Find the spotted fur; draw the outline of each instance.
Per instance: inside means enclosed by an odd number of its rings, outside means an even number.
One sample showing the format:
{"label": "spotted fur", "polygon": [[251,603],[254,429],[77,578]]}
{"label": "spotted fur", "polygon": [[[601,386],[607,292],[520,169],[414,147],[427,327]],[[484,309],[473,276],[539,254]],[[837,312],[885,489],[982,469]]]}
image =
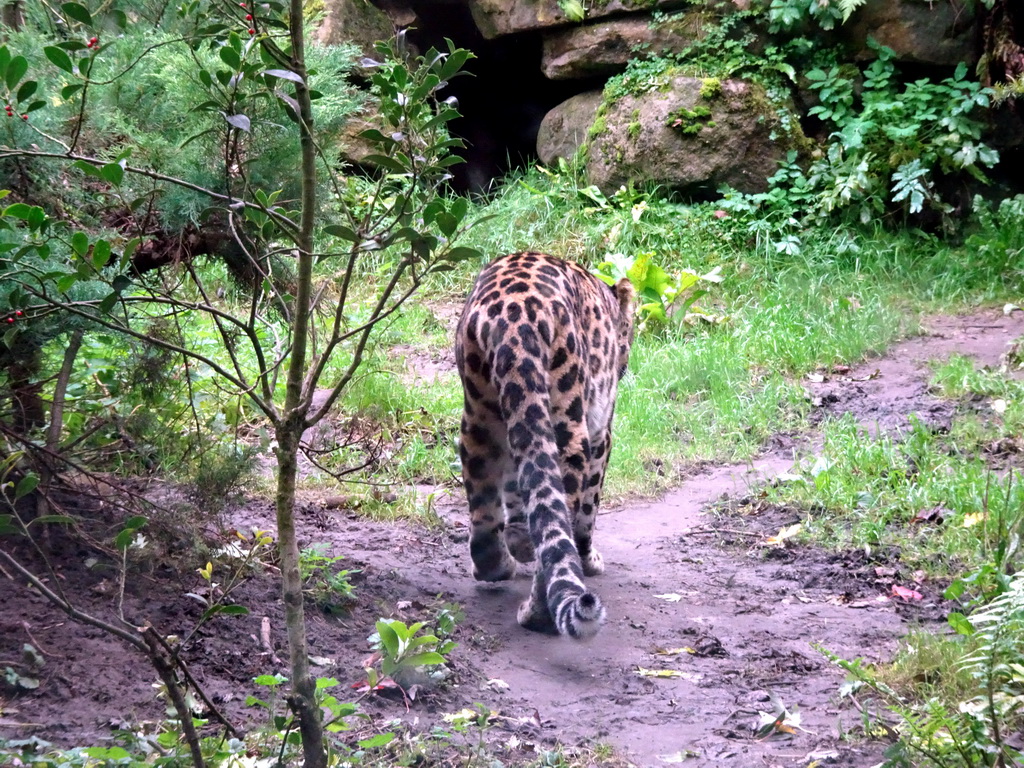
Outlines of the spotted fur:
{"label": "spotted fur", "polygon": [[626,368],[633,335],[633,290],[628,279],[611,288],[576,264],[540,253],[520,253],[500,258],[482,270],[463,310],[456,335],[456,359],[465,394],[460,447],[464,483],[471,514],[471,552],[476,580],[497,581],[513,577],[517,563],[538,559],[530,597],[520,607],[517,620],[524,627],[583,639],[596,634],[606,614],[599,597],[585,587],[583,577],[603,573],[603,560],[591,542],[611,444],[611,426],[618,383]]}

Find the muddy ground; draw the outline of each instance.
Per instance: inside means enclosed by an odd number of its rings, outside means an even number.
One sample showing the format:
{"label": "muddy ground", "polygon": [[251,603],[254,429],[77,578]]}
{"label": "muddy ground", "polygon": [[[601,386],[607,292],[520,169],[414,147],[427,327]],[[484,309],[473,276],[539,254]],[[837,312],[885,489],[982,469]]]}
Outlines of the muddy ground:
{"label": "muddy ground", "polygon": [[[358,732],[363,736],[395,717],[420,728],[438,723],[442,714],[481,702],[499,713],[488,735],[498,750],[511,741],[519,753],[551,746],[608,743],[636,765],[804,766],[816,758],[836,767],[878,764],[886,744],[857,737],[860,714],[837,694],[843,678],[813,647],[816,643],[848,658],[886,659],[910,625],[942,627],[941,585],[917,585],[926,599],[903,603],[890,590],[907,579],[894,554],[830,553],[803,547],[766,545],[766,537],[799,518],[792,510],[768,510],[753,516],[721,516],[722,500],[743,501],[764,481],[790,468],[796,455],[814,450],[815,434],[773,440],[774,447],[748,466],[707,466],[661,499],[604,509],[596,537],[607,564],[606,574],[591,581],[608,608],[609,621],[595,641],[585,645],[526,632],[515,621],[516,606],[529,590],[528,574],[502,586],[479,586],[470,576],[464,501],[456,492],[437,501],[446,525],[439,530],[370,522],[307,498],[299,513],[302,544],[324,542],[356,569],[357,604],[340,618],[310,611],[309,634],[319,676],[334,676],[347,685],[366,679],[361,670],[374,620],[381,615],[428,621],[444,603],[458,604],[463,612],[448,681],[435,691],[421,690],[408,711],[401,700],[369,695],[360,702],[371,718]],[[75,625],[14,578],[0,580],[0,670],[29,642],[46,656],[38,691],[0,697],[0,738],[35,736],[62,744],[103,743],[116,725],[160,718],[162,710],[151,685],[156,677],[142,656],[96,629]],[[994,309],[966,317],[926,321],[926,334],[898,345],[882,358],[805,383],[821,419],[851,412],[871,429],[901,429],[911,413],[941,425],[950,420],[954,406],[929,395],[925,362],[959,352],[995,366],[1009,341],[1024,333],[1022,312],[1008,318]],[[216,619],[198,633],[186,655],[194,675],[228,717],[245,726],[261,716],[243,703],[255,675],[285,671],[287,658],[277,577],[271,567],[254,574],[233,595],[251,615]],[[124,599],[124,616],[135,625],[149,621],[163,633],[186,634],[203,609],[189,594],[202,586],[194,572],[152,561],[130,578]],[[59,538],[51,543],[60,566],[55,578],[83,609],[109,619],[116,616],[117,572],[96,548]],[[274,528],[270,503],[256,499],[222,514],[225,529]],[[773,700],[800,712],[800,729],[791,735],[756,736],[758,712],[772,711]],[[675,670],[677,677],[643,677],[640,670]],[[107,529],[94,532],[96,540],[111,540],[116,515]],[[269,620],[271,649],[261,642],[261,626]],[[686,648],[673,656],[658,651]]]}

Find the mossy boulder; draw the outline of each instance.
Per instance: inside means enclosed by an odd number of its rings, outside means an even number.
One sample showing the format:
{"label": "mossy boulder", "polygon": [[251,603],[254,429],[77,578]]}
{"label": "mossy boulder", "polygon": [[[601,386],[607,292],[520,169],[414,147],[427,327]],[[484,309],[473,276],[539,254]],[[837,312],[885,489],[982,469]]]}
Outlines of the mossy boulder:
{"label": "mossy boulder", "polygon": [[805,142],[794,122],[787,135],[774,105],[768,100],[761,86],[745,81],[704,79],[685,76],[667,76],[663,87],[640,95],[627,95],[599,109],[601,125],[592,130],[588,145],[587,170],[590,181],[608,194],[627,182],[659,184],[693,194],[712,193],[724,184],[751,193],[766,190],[768,178],[775,172],[779,160]]}
{"label": "mossy boulder", "polygon": [[547,113],[541,122],[537,140],[537,150],[540,160],[546,164],[553,164],[560,158],[570,159],[586,139],[588,132],[594,123],[597,112],[602,103],[602,92],[597,90],[578,94],[563,102]]}

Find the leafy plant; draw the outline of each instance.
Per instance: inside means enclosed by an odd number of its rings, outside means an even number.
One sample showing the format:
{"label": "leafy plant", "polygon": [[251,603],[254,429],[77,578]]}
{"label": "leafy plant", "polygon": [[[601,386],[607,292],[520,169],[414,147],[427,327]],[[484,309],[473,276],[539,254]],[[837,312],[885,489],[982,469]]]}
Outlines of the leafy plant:
{"label": "leafy plant", "polygon": [[898,728],[899,740],[886,754],[885,768],[929,766],[936,768],[972,768],[1007,767],[1018,764],[1023,755],[1010,743],[1010,737],[1018,729],[1024,710],[1024,577],[1017,575],[1012,581],[1007,591],[973,614],[969,621],[959,614],[952,615],[950,625],[971,640],[970,649],[956,664],[974,681],[974,689],[964,701],[946,701],[936,696],[917,703],[880,680],[876,672],[860,661],[847,661],[819,647],[824,655],[851,675],[855,683],[847,688],[848,694],[862,688],[871,689],[900,721]]}
{"label": "leafy plant", "polygon": [[639,297],[637,312],[639,320],[638,332],[664,326],[674,315],[686,320],[700,319],[712,322],[721,322],[722,316],[703,311],[696,306],[696,302],[707,294],[708,290],[703,284],[716,284],[721,282],[721,267],[717,267],[702,275],[686,269],[671,274],[654,262],[656,252],[644,252],[630,258],[621,254],[610,254],[593,272],[610,286],[624,278],[629,278]]}
{"label": "leafy plant", "polygon": [[327,544],[316,544],[301,551],[299,561],[300,577],[304,584],[304,592],[316,605],[326,612],[331,613],[347,610],[355,601],[355,588],[349,578],[354,574],[360,573],[361,569],[336,569],[337,564],[345,557],[327,555]]}
{"label": "leafy plant", "polygon": [[408,625],[397,619],[381,619],[376,622],[376,636],[370,640],[376,644],[380,655],[381,672],[385,678],[390,678],[404,689],[425,679],[439,680],[445,673],[444,666],[447,655],[457,646],[452,640],[441,640],[427,628],[425,634],[419,634],[426,626],[424,622],[418,622]]}
{"label": "leafy plant", "polygon": [[889,202],[913,215],[930,208],[945,214],[951,210],[936,187],[936,175],[962,172],[984,181],[982,167],[995,165],[999,154],[981,141],[983,123],[974,113],[989,106],[992,91],[967,78],[968,67],[961,63],[952,77],[936,82],[923,78],[901,86],[891,49],[872,43],[877,58],[864,70],[860,104],[856,105],[850,76],[838,67],[809,70],[807,77],[823,102],[809,111],[834,127],[825,156],[811,164],[806,174],[809,186],[817,191],[826,213],[852,206],[863,222],[885,211]]}

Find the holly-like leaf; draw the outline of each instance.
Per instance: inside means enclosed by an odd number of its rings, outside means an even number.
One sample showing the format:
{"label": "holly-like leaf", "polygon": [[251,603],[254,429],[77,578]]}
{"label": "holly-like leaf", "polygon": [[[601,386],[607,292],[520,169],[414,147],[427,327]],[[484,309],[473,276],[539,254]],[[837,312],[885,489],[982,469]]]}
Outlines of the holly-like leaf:
{"label": "holly-like leaf", "polygon": [[44,48],[44,54],[49,61],[57,67],[62,70],[69,73],[74,73],[74,66],[72,60],[64,50],[54,46],[49,46]]}
{"label": "holly-like leaf", "polygon": [[66,2],[61,5],[62,9],[67,16],[88,26],[93,26],[93,20],[91,15],[87,8],[80,4],[75,2]]}

